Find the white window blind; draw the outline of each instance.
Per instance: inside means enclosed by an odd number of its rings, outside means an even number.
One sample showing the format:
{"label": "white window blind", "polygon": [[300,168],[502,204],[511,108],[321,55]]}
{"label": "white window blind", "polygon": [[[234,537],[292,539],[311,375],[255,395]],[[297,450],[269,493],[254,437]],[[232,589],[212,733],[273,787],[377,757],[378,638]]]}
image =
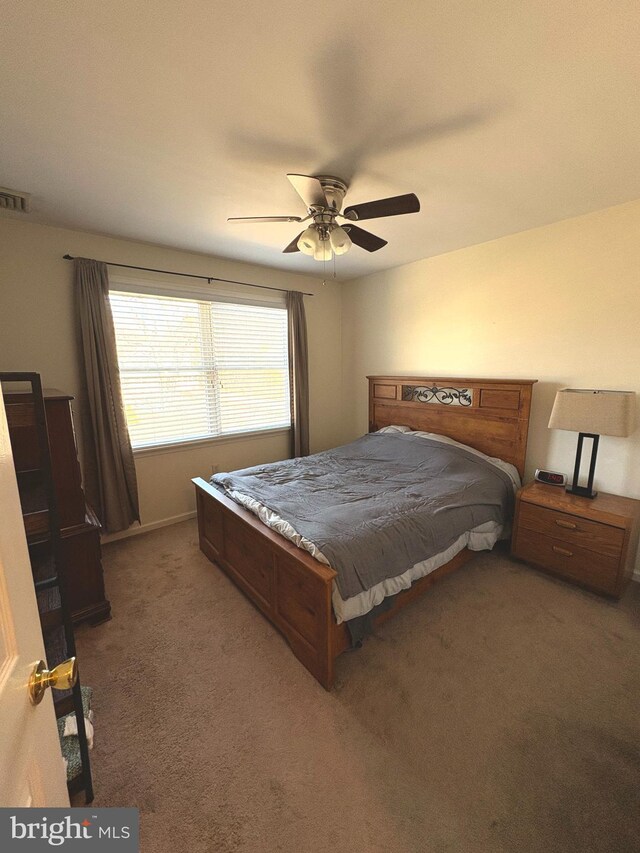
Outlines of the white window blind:
{"label": "white window blind", "polygon": [[131,440],[134,449],[218,436],[290,427],[290,411],[286,308],[117,291],[111,291],[110,298],[114,320],[123,397]]}

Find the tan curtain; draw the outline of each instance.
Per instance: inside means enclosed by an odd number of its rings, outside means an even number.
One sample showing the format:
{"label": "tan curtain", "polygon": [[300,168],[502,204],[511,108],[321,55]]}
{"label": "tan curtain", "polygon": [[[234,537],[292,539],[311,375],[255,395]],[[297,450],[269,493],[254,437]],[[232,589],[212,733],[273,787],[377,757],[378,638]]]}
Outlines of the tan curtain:
{"label": "tan curtain", "polygon": [[108,273],[106,264],[85,258],[76,258],[74,262],[75,291],[88,410],[83,435],[83,454],[85,489],[90,502],[107,532],[114,532],[126,529],[135,521],[140,521],[135,465],[123,407],[113,319],[109,299]]}
{"label": "tan curtain", "polygon": [[288,290],[286,297],[288,316],[288,340],[292,430],[291,435],[291,455],[296,457],[309,455],[309,396],[307,330],[303,293]]}

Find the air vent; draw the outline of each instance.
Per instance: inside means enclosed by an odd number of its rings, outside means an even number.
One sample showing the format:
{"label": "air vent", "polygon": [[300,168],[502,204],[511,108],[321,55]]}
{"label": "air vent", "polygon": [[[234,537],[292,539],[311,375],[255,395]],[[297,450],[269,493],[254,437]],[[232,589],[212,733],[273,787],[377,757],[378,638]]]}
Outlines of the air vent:
{"label": "air vent", "polygon": [[10,210],[19,212],[28,213],[30,209],[30,194],[0,187],[0,209]]}

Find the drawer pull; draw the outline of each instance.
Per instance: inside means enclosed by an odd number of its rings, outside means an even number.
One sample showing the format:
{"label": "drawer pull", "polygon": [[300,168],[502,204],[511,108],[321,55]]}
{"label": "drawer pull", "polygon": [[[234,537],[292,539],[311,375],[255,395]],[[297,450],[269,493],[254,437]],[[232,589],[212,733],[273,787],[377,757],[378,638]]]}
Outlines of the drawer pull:
{"label": "drawer pull", "polygon": [[575,523],[561,519],[555,519],[555,523],[559,526],[565,528],[574,530],[577,529],[577,525]]}
{"label": "drawer pull", "polygon": [[553,551],[559,554],[569,557],[573,556],[573,552],[555,545],[551,547]]}

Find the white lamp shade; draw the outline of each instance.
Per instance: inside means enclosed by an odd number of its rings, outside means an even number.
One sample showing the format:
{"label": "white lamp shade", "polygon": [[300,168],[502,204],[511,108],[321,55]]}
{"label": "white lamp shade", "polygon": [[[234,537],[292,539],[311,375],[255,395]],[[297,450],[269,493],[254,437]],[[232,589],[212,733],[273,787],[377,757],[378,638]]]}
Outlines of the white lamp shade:
{"label": "white lamp shade", "polygon": [[636,422],[636,392],[581,389],[563,389],[557,393],[548,426],[551,428],[600,435],[627,437],[634,431]]}
{"label": "white lamp shade", "polygon": [[340,226],[335,226],[330,232],[330,241],[333,252],[337,255],[342,255],[348,252],[352,245],[352,242],[346,230]]}
{"label": "white lamp shade", "polygon": [[309,226],[300,236],[298,240],[297,245],[301,252],[310,256],[314,256],[319,247],[320,241],[317,229],[313,226]]}

